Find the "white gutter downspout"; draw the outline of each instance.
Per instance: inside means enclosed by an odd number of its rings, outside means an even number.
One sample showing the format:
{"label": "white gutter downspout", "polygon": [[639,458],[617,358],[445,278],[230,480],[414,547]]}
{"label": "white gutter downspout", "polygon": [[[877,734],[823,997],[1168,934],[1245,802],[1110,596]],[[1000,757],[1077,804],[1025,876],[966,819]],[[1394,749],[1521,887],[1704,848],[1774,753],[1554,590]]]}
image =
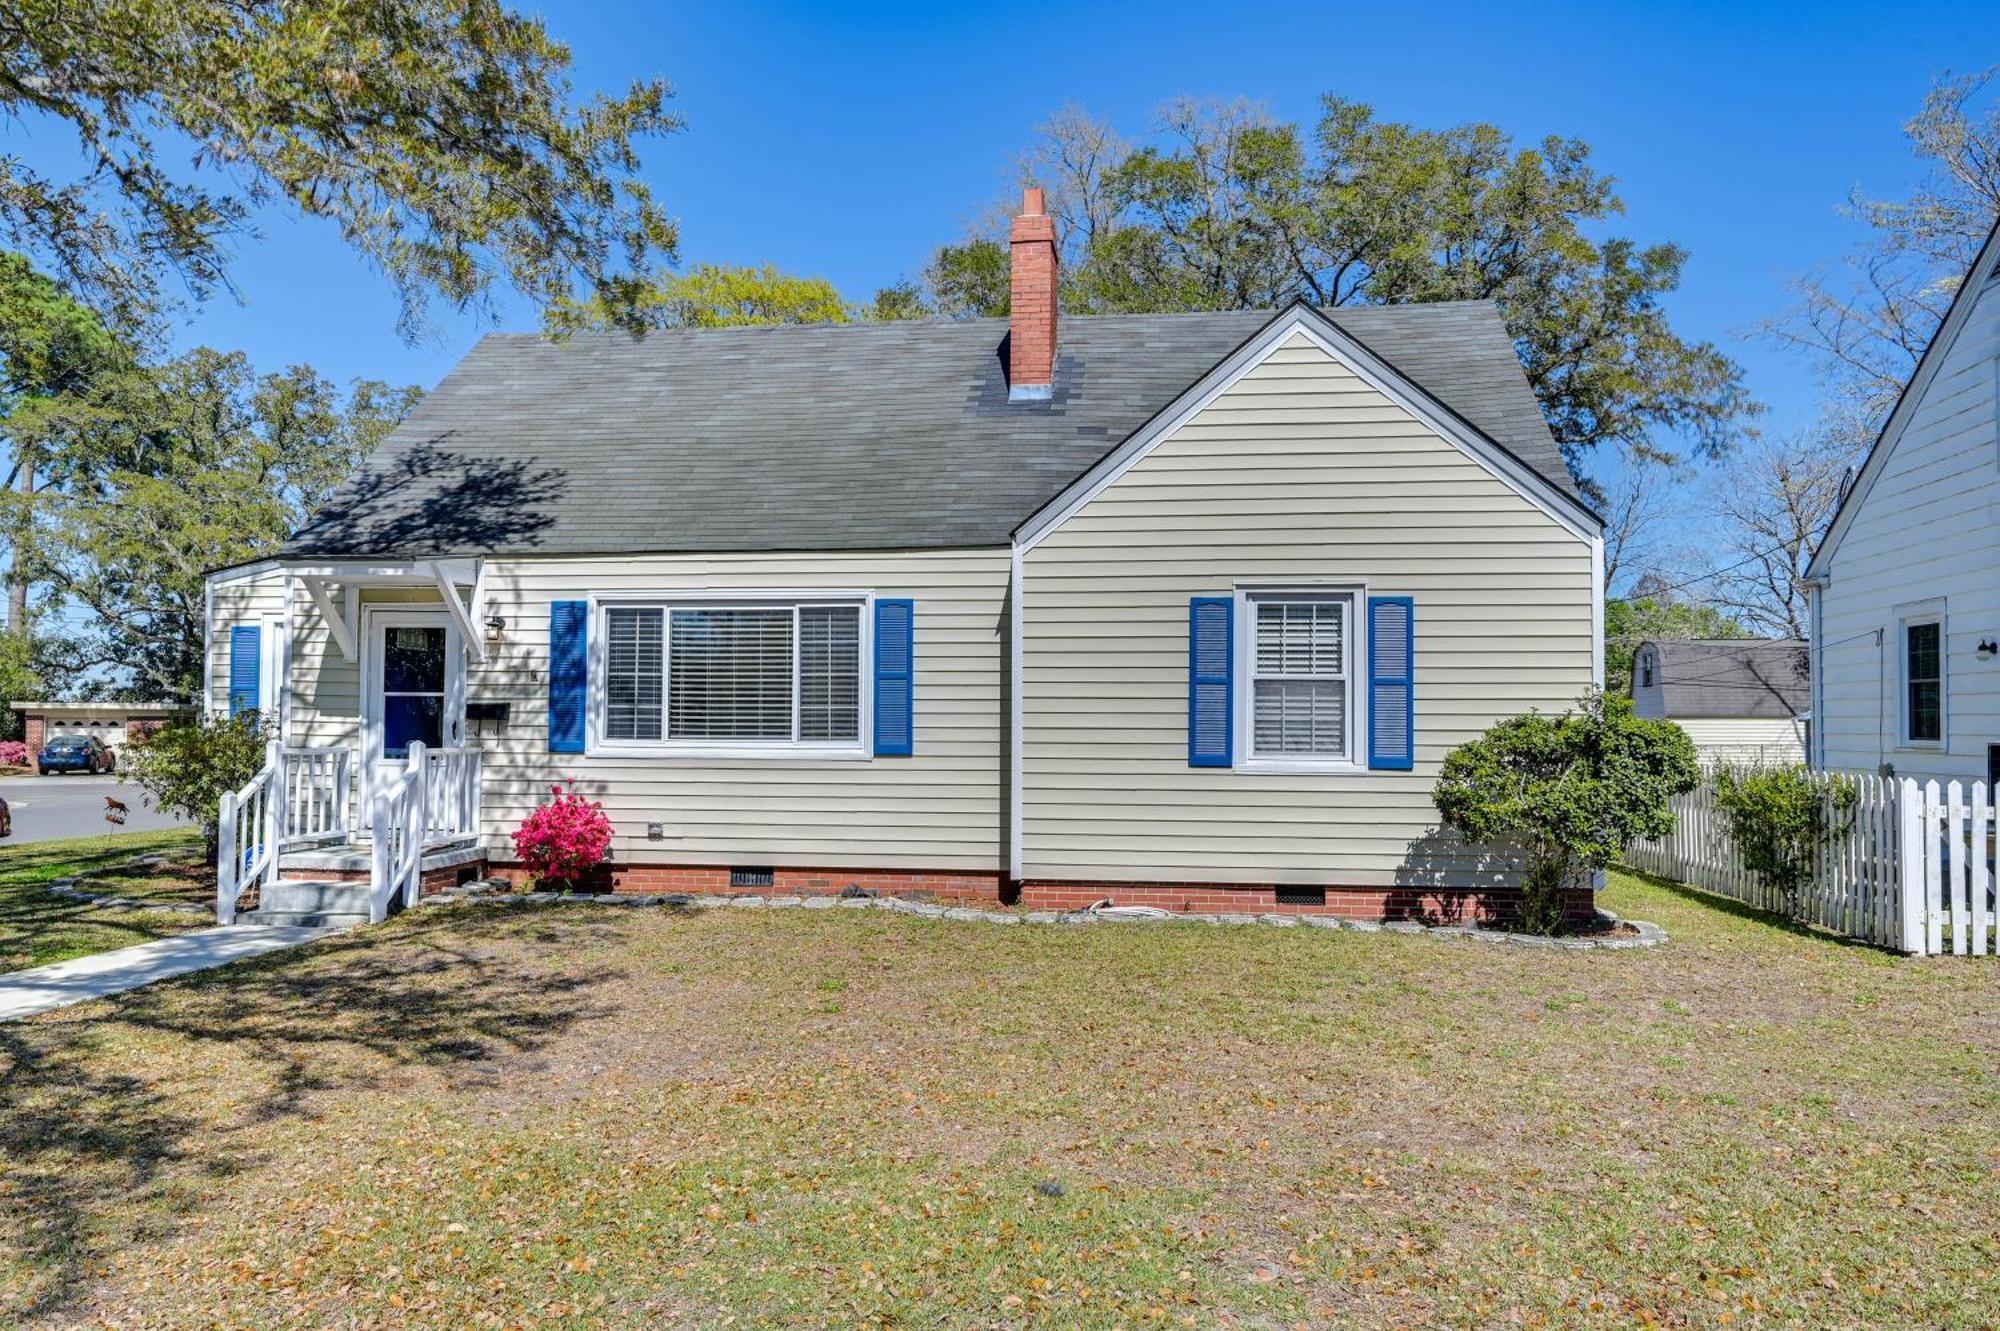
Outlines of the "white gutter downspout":
{"label": "white gutter downspout", "polygon": [[1023,808],[1024,739],[1023,659],[1024,551],[1017,538],[1011,546],[1010,555],[1008,671],[1010,700],[1009,717],[1009,878],[1016,883],[1021,879],[1023,866]]}

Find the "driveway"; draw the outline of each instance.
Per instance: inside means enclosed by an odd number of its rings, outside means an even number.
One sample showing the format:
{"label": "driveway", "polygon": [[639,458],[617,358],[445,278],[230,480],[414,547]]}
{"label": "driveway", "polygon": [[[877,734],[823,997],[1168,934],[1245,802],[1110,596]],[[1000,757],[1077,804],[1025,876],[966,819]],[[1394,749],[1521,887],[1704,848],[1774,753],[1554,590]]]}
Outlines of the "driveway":
{"label": "driveway", "polygon": [[[121,831],[161,830],[186,825],[184,820],[155,811],[137,786],[120,783],[116,776],[55,775],[0,778],[0,796],[7,800],[12,809],[13,837],[0,846]],[[107,796],[124,802],[131,810],[122,828],[104,820]]]}

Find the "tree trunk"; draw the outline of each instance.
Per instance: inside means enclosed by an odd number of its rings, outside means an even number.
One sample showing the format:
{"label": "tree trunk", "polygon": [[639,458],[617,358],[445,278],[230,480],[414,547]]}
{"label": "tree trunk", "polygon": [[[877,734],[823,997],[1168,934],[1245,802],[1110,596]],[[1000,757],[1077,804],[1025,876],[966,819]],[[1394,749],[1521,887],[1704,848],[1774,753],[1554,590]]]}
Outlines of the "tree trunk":
{"label": "tree trunk", "polygon": [[30,504],[34,491],[34,469],[31,461],[21,458],[18,463],[20,493],[23,497],[21,512],[13,524],[8,582],[8,605],[7,632],[25,636],[27,629],[28,583],[22,574],[31,526]]}

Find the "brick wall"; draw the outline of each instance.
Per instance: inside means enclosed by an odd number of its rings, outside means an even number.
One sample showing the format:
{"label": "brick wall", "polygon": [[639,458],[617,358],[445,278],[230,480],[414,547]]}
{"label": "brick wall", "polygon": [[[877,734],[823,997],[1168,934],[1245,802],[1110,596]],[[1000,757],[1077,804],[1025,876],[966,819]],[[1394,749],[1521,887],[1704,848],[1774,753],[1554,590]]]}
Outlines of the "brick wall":
{"label": "brick wall", "polygon": [[[1211,884],[1082,883],[1030,880],[1020,884],[1020,905],[1035,910],[1076,910],[1107,899],[1118,905],[1150,906],[1179,913],[1270,913],[1290,915],[1320,915],[1373,920],[1409,920],[1432,924],[1503,923],[1518,917],[1519,891],[1509,889],[1478,892],[1445,892],[1408,888],[1327,887],[1323,904],[1282,904],[1277,901],[1278,888],[1273,885],[1232,886]],[[1593,894],[1586,890],[1570,894],[1569,913],[1573,919],[1588,920],[1594,912]]]}
{"label": "brick wall", "polygon": [[32,756],[42,748],[46,741],[46,721],[43,716],[36,714],[28,714],[25,720],[25,741]]}

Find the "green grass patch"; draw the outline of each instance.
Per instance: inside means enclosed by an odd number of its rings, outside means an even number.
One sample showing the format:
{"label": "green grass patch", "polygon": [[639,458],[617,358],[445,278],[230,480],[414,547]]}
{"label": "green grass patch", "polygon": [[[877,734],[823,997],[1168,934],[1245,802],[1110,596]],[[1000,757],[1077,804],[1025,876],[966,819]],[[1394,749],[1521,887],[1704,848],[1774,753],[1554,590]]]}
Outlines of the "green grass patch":
{"label": "green grass patch", "polygon": [[[116,871],[77,885],[81,891],[129,899],[209,904],[213,901],[212,873],[200,863],[200,840],[197,832],[187,829],[159,832],[122,833],[26,844],[0,843],[0,973],[76,958],[214,924],[213,914],[104,908],[59,897],[47,890],[51,882],[109,870]],[[161,855],[166,861],[155,868],[123,869],[134,856]]]}
{"label": "green grass patch", "polygon": [[1181,926],[999,929],[862,912],[692,912],[492,906],[420,911],[307,948],[0,1029],[0,1324],[632,1328],[665,1326],[1052,1327],[1987,1326],[1999,1301],[1999,1030],[1993,961],[1896,959],[1713,907],[1697,895],[1614,874],[1606,905],[1667,926],[1673,943],[1647,952],[1551,953],[1426,937]]}

